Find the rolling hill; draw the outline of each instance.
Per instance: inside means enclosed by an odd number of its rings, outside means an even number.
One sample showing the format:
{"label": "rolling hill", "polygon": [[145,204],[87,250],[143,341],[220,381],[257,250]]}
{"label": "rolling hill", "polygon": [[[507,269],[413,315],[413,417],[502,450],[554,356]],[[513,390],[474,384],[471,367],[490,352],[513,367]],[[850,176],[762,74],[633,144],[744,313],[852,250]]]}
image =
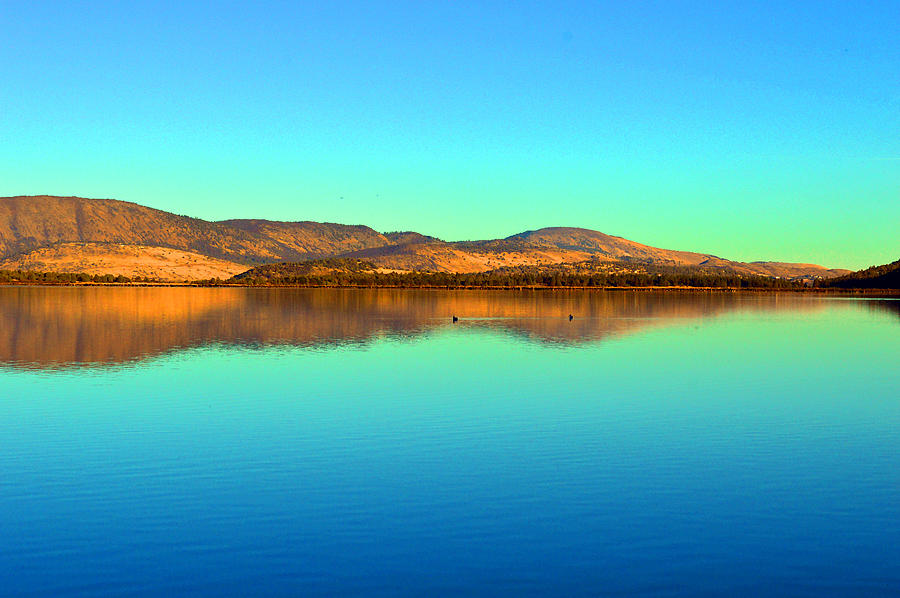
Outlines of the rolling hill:
{"label": "rolling hill", "polygon": [[827,281],[827,286],[843,288],[900,289],[900,260],[887,264],[873,267],[848,274],[844,276]]}
{"label": "rolling hill", "polygon": [[285,223],[260,220],[236,220],[225,222],[212,222],[174,214],[128,202],[106,199],[42,196],[0,197],[0,258],[7,258],[39,248],[60,243],[103,243],[172,248],[233,262],[251,265],[288,259],[299,260],[388,243],[387,239],[368,227],[321,223]]}
{"label": "rolling hill", "polygon": [[358,250],[389,245],[394,243],[384,235],[367,226],[311,222],[283,222],[253,219],[249,220],[224,220],[218,223],[232,229],[236,229],[278,244],[276,251],[285,258],[301,260],[318,259]]}
{"label": "rolling hill", "polygon": [[215,223],[173,214],[127,202],[105,199],[91,199],[43,196],[21,197],[0,198],[0,257],[6,258],[58,243],[113,243],[131,245],[167,247],[247,264],[260,263],[280,257],[275,244],[253,235]]}
{"label": "rolling hill", "polygon": [[662,249],[587,229],[567,227],[552,227],[516,234],[504,239],[448,243],[440,241],[381,246],[344,254],[344,256],[369,260],[382,267],[396,269],[470,273],[487,271],[505,267],[571,263],[592,260],[615,262],[629,262],[662,266],[693,266],[753,275],[780,277],[802,280],[840,276],[851,272],[843,269],[830,269],[819,265],[776,262],[735,262],[710,254]]}
{"label": "rolling hill", "polygon": [[263,264],[339,258],[363,259],[384,270],[476,273],[510,267],[547,265],[593,261],[624,262],[665,266],[696,266],[711,270],[797,279],[829,278],[850,273],[846,270],[831,269],[816,265],[775,262],[734,262],[711,254],[661,249],[584,228],[556,227],[527,231],[502,239],[448,242],[413,231],[379,232],[367,226],[311,222],[285,222],[256,219],[238,219],[210,222],[118,200],[47,196],[0,197],[0,268],[43,268],[51,271],[96,273],[98,268],[110,268],[109,274],[139,275],[166,280],[190,280],[214,276],[223,278],[240,270]]}
{"label": "rolling hill", "polygon": [[61,243],[40,248],[0,261],[0,270],[19,270],[43,272],[85,273],[91,275],[115,274],[133,278],[144,278],[177,281],[209,280],[213,278],[226,279],[247,270],[246,265],[167,247],[158,247],[109,243]]}

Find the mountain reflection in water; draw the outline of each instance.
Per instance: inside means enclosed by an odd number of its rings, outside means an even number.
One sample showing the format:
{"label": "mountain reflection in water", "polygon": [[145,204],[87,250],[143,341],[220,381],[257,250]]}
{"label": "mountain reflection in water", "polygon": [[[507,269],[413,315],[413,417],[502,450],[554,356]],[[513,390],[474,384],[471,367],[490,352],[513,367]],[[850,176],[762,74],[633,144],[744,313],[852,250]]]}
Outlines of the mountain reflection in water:
{"label": "mountain reflection in water", "polygon": [[[821,309],[823,303],[813,298],[783,294],[697,293],[629,291],[477,291],[322,289],[173,288],[130,287],[0,287],[0,364],[30,368],[122,364],[181,349],[216,344],[252,346],[276,345],[307,346],[360,343],[381,335],[414,336],[447,326],[488,328],[506,331],[537,342],[571,344],[599,341],[611,336],[740,310]],[[453,314],[461,319],[452,325]]]}

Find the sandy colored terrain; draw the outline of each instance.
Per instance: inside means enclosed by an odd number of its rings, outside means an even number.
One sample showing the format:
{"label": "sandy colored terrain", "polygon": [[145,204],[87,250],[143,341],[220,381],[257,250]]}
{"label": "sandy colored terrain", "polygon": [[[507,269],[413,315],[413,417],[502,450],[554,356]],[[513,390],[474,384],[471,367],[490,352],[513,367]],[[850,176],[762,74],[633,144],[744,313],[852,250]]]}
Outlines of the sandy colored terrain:
{"label": "sandy colored terrain", "polygon": [[283,222],[255,219],[245,219],[210,222],[117,200],[46,196],[0,197],[0,267],[69,272],[108,273],[179,280],[215,277],[226,278],[242,269],[235,264],[257,265],[337,257],[363,258],[386,270],[474,273],[515,266],[535,266],[586,261],[634,261],[659,265],[697,266],[800,280],[835,277],[848,272],[815,265],[774,262],[735,262],[706,253],[661,249],[597,231],[574,227],[550,227],[527,231],[502,239],[446,242],[412,231],[380,233],[367,226],[309,222]]}
{"label": "sandy colored terrain", "polygon": [[200,280],[214,278],[226,279],[247,270],[247,266],[176,249],[138,245],[94,243],[64,243],[33,250],[25,254],[6,259],[0,263],[0,270],[30,270],[48,272],[83,273],[94,275],[110,274],[173,281]]}
{"label": "sandy colored terrain", "polygon": [[497,250],[475,246],[469,247],[446,243],[431,243],[384,247],[355,252],[347,255],[371,261],[384,269],[391,269],[399,271],[424,271],[470,273],[483,272],[506,266],[531,265],[581,261],[592,258],[592,253],[576,250],[564,250],[554,247],[531,247],[520,250]]}
{"label": "sandy colored terrain", "polygon": [[[814,277],[829,278],[847,274],[847,270],[829,269],[813,264],[797,264],[773,262],[734,262],[710,255],[658,249],[611,237],[615,242],[601,246],[583,238],[557,240],[553,244],[542,238],[539,245],[531,241],[492,241],[468,243],[444,243],[410,244],[372,248],[345,255],[370,261],[384,269],[419,271],[471,273],[484,272],[503,267],[522,266],[536,266],[590,261],[607,262],[625,259],[634,259],[657,265],[698,266],[708,269],[724,269],[746,274],[792,278]],[[593,231],[586,231],[599,236],[607,236]]]}
{"label": "sandy colored terrain", "polygon": [[107,199],[47,196],[0,197],[0,256],[4,259],[58,243],[114,243],[155,247],[171,247],[228,261],[251,264],[306,259],[387,244],[389,240],[369,227],[326,223],[302,222],[273,222],[262,220],[234,220],[226,222],[211,222],[158,210],[133,203]]}

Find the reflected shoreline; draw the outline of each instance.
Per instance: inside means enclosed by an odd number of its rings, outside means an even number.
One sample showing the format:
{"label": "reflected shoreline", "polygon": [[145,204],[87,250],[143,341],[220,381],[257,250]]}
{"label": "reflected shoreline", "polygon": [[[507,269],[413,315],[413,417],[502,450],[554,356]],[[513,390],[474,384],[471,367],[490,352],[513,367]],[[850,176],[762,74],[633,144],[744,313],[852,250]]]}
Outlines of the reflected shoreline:
{"label": "reflected shoreline", "polygon": [[165,281],[120,283],[110,282],[57,282],[3,281],[0,285],[0,289],[28,287],[47,288],[191,288],[246,289],[338,290],[356,290],[363,291],[386,290],[419,291],[461,291],[559,292],[564,291],[693,293],[785,294],[836,297],[845,296],[849,297],[900,298],[900,289],[855,288],[819,288],[809,287],[787,288],[690,286],[489,286],[469,286],[423,285],[417,286],[395,285],[333,285],[266,284],[262,285],[230,283],[211,284],[202,282],[169,282]]}
{"label": "reflected shoreline", "polygon": [[809,311],[825,309],[822,296],[788,293],[681,292],[669,289],[662,293],[639,290],[556,290],[549,292],[507,290],[319,289],[224,287],[155,287],[43,286],[0,286],[0,366],[37,370],[87,366],[101,367],[128,364],[178,351],[213,345],[256,347],[283,345],[301,347],[360,344],[379,337],[414,337],[453,326],[459,329],[489,329],[508,333],[533,342],[567,345],[601,342],[610,337],[736,312],[789,309]]}

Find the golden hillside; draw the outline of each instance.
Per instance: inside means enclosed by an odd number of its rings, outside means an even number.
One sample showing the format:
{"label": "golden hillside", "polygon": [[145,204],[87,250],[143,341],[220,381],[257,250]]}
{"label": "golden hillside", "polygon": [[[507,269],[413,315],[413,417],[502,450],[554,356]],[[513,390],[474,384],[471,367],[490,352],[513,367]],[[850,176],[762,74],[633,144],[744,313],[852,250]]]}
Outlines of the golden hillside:
{"label": "golden hillside", "polygon": [[379,247],[348,253],[343,256],[369,260],[381,267],[402,270],[469,273],[484,272],[504,267],[533,266],[583,262],[588,260],[604,262],[625,262],[669,266],[694,266],[717,270],[730,270],[738,273],[789,278],[819,277],[828,278],[847,274],[848,270],[832,269],[812,264],[797,264],[777,262],[735,262],[709,254],[656,248],[588,229],[556,227],[524,232],[505,239],[450,243],[444,242],[412,243]]}
{"label": "golden hillside", "polygon": [[[315,254],[342,252],[388,242],[383,236],[370,228],[314,223],[267,223],[263,221],[233,221],[237,226],[182,216],[131,203],[108,199],[89,199],[73,197],[34,196],[0,197],[0,258],[25,253],[34,249],[60,243],[111,243],[171,248],[240,263],[255,264],[290,259],[308,259],[311,249]],[[314,225],[301,238],[297,232],[308,224]]]}
{"label": "golden hillside", "polygon": [[280,255],[289,256],[293,255],[300,259],[315,259],[333,256],[344,253],[374,247],[378,247],[392,244],[391,240],[369,227],[361,225],[350,225],[304,221],[300,222],[287,222],[249,219],[220,221],[219,224],[276,242],[279,246]]}
{"label": "golden hillside", "polygon": [[709,254],[661,249],[588,229],[569,227],[554,227],[528,231],[503,239],[457,242],[447,242],[411,231],[380,233],[367,226],[309,222],[285,222],[251,219],[211,222],[116,200],[44,196],[0,197],[0,258],[7,268],[42,269],[55,272],[76,272],[155,277],[170,280],[185,280],[215,277],[226,278],[242,265],[246,266],[339,257],[364,259],[388,270],[472,273],[519,266],[543,266],[587,261],[609,261],[676,266],[699,266],[742,273],[798,279],[837,276],[850,272],[815,265],[774,262],[735,262]]}
{"label": "golden hillside", "polygon": [[82,273],[93,275],[115,274],[133,278],[145,278],[167,281],[191,281],[215,278],[226,279],[247,270],[247,266],[198,254],[165,247],[154,247],[138,245],[91,243],[64,243],[41,248],[0,261],[0,270],[29,270],[41,272]]}

